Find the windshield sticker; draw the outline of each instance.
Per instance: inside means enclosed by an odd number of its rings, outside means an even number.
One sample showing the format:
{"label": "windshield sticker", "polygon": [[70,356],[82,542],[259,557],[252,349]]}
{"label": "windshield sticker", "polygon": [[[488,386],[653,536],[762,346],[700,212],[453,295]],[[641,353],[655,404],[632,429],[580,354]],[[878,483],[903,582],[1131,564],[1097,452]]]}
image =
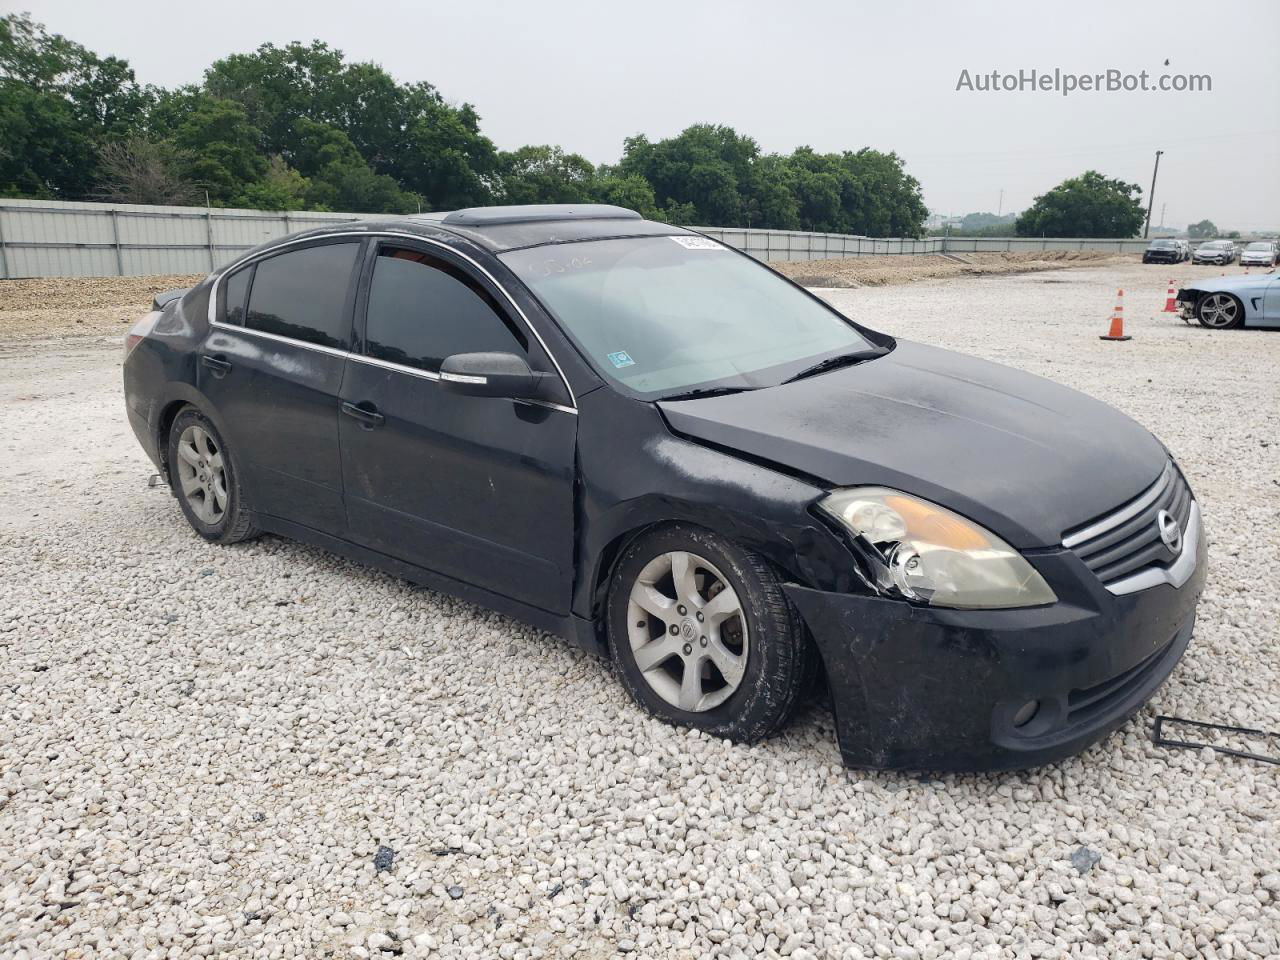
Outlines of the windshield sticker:
{"label": "windshield sticker", "polygon": [[669,238],[687,249],[696,250],[724,250],[725,246],[709,238],[700,236],[673,236]]}
{"label": "windshield sticker", "polygon": [[624,350],[607,354],[609,360],[615,368],[621,368],[634,365],[635,361]]}

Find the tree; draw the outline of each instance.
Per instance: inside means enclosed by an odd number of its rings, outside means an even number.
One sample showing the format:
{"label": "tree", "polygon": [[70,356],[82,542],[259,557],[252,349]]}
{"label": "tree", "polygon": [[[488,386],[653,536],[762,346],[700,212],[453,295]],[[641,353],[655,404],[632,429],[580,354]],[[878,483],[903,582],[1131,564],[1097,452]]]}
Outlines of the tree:
{"label": "tree", "polygon": [[1135,236],[1142,225],[1145,214],[1140,202],[1141,189],[1138,185],[1104,177],[1100,172],[1090,170],[1077,177],[1067,179],[1051,190],[1035,199],[1032,205],[1018,217],[1014,227],[1018,236],[1051,237],[1129,238]]}
{"label": "tree", "polygon": [[1216,237],[1220,234],[1217,226],[1210,220],[1206,219],[1190,225],[1187,229],[1189,239],[1207,239]]}
{"label": "tree", "polygon": [[232,203],[237,207],[266,210],[294,210],[307,207],[312,185],[310,180],[288,165],[279,154],[271,158],[266,172],[260,180],[245,186]]}
{"label": "tree", "polygon": [[130,135],[140,124],[155,95],[138,85],[127,63],[114,57],[102,58],[60,35],[51,34],[24,14],[0,16],[0,189],[21,195],[76,199],[90,194],[98,176],[98,151],[105,142]]}
{"label": "tree", "polygon": [[229,205],[246,186],[259,180],[267,173],[268,159],[256,149],[258,131],[249,122],[245,112],[239,104],[199,93],[190,98],[185,114],[174,129],[172,140],[185,158],[180,167],[184,178],[207,191],[211,202],[217,205]]}
{"label": "tree", "polygon": [[688,128],[674,138],[653,143],[642,135],[626,139],[618,171],[621,175],[640,175],[652,185],[657,203],[661,207],[676,210],[687,204],[692,208],[694,221],[711,225],[740,225],[744,219],[744,206],[740,186],[750,182],[752,161],[760,154],[755,140],[739,135],[730,127],[699,124]]}
{"label": "tree", "polygon": [[614,205],[637,211],[647,219],[665,219],[657,207],[652,186],[642,177],[637,175],[621,176],[611,172],[602,173],[598,170],[598,175],[593,185],[594,201]]}
{"label": "tree", "polygon": [[578,154],[566,154],[559,146],[524,146],[516,151],[498,154],[498,162],[500,185],[497,192],[503,203],[520,204],[557,203],[582,203],[591,200],[594,186],[595,169],[591,163]]}
{"label": "tree", "polygon": [[103,145],[99,155],[100,179],[94,197],[110,202],[138,204],[183,205],[197,203],[202,196],[195,186],[182,178],[178,170],[188,158],[183,157],[168,143],[156,142],[135,136]]}

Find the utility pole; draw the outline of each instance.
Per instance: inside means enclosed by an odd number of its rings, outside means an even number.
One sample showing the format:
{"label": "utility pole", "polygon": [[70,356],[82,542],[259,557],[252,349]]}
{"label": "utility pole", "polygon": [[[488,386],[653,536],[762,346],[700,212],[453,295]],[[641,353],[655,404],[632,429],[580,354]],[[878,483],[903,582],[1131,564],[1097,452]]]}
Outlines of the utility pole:
{"label": "utility pole", "polygon": [[1001,188],[999,194],[998,210],[997,215],[998,217],[1002,215],[1003,198],[1004,188]]}
{"label": "utility pole", "polygon": [[1167,203],[1162,203],[1162,212],[1159,226],[1164,229],[1165,221],[1165,214],[1167,207]]}
{"label": "utility pole", "polygon": [[1155,188],[1158,171],[1159,161],[1163,151],[1157,150],[1155,154],[1155,162],[1154,166],[1151,190],[1149,196],[1149,201],[1146,222],[1144,229],[1144,239],[1148,238],[1154,198]]}

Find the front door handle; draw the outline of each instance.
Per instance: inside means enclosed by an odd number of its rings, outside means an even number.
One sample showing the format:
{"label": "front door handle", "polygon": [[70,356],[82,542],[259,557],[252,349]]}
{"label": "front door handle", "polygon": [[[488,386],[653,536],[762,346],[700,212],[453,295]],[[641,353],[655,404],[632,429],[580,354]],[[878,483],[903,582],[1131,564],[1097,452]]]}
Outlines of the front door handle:
{"label": "front door handle", "polygon": [[373,404],[366,402],[359,405],[344,401],[341,405],[341,412],[361,422],[361,428],[369,430],[381,425],[385,419],[383,415],[379,413]]}
{"label": "front door handle", "polygon": [[232,363],[221,356],[201,355],[201,363],[211,371],[215,377],[220,378],[224,377],[232,368]]}

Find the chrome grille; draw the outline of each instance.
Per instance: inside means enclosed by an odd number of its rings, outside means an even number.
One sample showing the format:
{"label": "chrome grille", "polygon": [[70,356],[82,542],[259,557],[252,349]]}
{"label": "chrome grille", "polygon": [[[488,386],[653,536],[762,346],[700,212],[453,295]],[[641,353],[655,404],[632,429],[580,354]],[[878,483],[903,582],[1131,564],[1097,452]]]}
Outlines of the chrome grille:
{"label": "chrome grille", "polygon": [[1139,496],[1106,515],[1067,534],[1062,544],[1075,553],[1104,584],[1111,586],[1127,580],[1140,571],[1154,567],[1168,567],[1190,546],[1185,535],[1175,551],[1163,541],[1158,518],[1165,511],[1175,520],[1179,531],[1187,532],[1193,509],[1193,499],[1189,486],[1170,460],[1157,481]]}

